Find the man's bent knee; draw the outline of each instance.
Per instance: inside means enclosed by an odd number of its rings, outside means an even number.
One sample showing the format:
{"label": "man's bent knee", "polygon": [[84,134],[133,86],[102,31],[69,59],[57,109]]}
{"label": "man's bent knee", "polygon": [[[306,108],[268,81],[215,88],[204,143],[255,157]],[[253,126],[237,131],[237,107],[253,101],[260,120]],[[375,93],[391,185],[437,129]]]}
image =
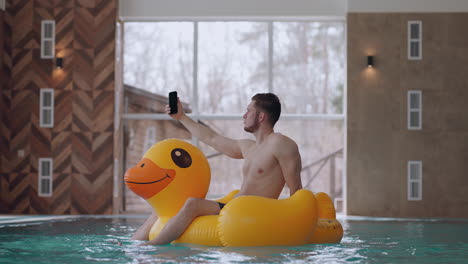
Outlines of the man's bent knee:
{"label": "man's bent knee", "polygon": [[216,202],[203,199],[199,198],[189,197],[186,201],[184,205],[181,210],[181,212],[187,215],[196,216],[216,214],[219,213],[219,207],[217,203]]}
{"label": "man's bent knee", "polygon": [[185,213],[189,213],[196,214],[200,207],[201,200],[203,200],[203,199],[191,197],[187,199],[184,205],[181,210]]}

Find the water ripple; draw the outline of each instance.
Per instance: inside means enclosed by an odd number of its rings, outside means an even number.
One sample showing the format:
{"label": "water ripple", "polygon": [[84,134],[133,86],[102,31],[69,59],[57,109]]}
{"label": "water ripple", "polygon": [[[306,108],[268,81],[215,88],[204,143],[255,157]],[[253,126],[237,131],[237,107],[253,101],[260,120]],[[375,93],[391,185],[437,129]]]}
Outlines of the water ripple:
{"label": "water ripple", "polygon": [[468,223],[451,221],[447,222],[439,221],[369,221],[341,220],[345,229],[345,235],[341,244],[331,245],[307,245],[296,247],[241,247],[237,248],[221,247],[208,247],[192,245],[140,246],[143,242],[129,240],[130,236],[144,220],[135,218],[83,218],[29,224],[3,226],[0,230],[0,263],[33,263],[38,264],[98,262],[117,263],[288,263],[464,263],[468,257]]}

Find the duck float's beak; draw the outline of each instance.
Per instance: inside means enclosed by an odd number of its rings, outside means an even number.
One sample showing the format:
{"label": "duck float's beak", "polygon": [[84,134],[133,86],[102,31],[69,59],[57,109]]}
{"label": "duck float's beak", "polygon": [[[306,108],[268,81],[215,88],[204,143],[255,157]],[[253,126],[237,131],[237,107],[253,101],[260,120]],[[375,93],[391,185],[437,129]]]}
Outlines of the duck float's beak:
{"label": "duck float's beak", "polygon": [[125,174],[125,181],[127,186],[134,192],[138,195],[145,199],[149,199],[161,191],[174,180],[176,174],[175,170],[171,169],[167,169],[161,168],[152,161],[150,159],[144,158],[134,167],[129,169]]}

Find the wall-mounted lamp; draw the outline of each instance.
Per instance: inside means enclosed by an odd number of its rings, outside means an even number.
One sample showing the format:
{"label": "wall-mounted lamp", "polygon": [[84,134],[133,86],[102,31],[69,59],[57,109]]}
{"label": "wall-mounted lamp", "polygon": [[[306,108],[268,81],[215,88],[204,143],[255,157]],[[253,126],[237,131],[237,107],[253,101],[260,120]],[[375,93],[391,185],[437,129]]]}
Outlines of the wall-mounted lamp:
{"label": "wall-mounted lamp", "polygon": [[56,60],[56,68],[58,69],[62,69],[63,67],[63,58],[61,57],[57,57]]}
{"label": "wall-mounted lamp", "polygon": [[374,67],[374,57],[372,56],[367,56],[367,67],[370,68]]}

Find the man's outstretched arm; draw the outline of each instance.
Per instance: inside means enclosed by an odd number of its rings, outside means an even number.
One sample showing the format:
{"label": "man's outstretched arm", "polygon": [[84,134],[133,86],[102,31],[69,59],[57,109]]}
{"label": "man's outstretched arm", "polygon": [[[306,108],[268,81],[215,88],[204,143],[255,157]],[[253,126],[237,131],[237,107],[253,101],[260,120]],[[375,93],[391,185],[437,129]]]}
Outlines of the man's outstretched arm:
{"label": "man's outstretched arm", "polygon": [[[169,116],[181,122],[191,133],[191,134],[199,139],[203,142],[212,147],[218,151],[230,157],[239,159],[243,157],[241,149],[242,141],[234,140],[220,135],[208,127],[204,125],[198,123],[193,120],[184,113],[182,105],[178,98],[178,112]],[[166,113],[170,114],[170,109],[169,105],[166,105]]]}

